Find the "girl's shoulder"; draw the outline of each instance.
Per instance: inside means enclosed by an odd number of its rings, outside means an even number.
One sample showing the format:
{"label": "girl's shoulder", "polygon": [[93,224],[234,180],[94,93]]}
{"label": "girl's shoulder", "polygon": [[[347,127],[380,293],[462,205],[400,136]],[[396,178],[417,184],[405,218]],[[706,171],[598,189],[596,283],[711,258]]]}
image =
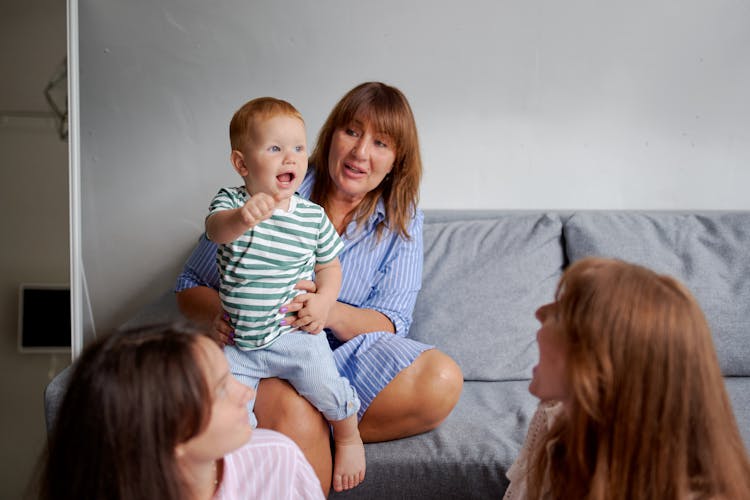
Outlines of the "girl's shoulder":
{"label": "girl's shoulder", "polygon": [[294,450],[298,448],[296,444],[289,438],[283,434],[273,430],[256,428],[253,432],[250,441],[238,449],[237,452],[253,452],[256,450],[266,450],[269,448],[276,448],[284,450]]}

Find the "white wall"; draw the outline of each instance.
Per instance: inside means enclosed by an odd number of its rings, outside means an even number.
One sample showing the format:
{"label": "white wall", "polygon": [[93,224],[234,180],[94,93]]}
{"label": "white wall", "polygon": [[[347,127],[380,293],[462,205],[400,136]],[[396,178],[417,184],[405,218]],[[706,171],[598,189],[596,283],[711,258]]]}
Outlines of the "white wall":
{"label": "white wall", "polygon": [[[69,363],[70,355],[20,354],[17,348],[18,288],[20,282],[42,282],[67,283],[69,279],[68,224],[68,178],[67,143],[59,138],[55,121],[41,114],[49,111],[43,95],[44,88],[57,69],[66,52],[66,4],[57,0],[4,0],[0,13],[0,177],[0,232],[3,242],[0,265],[0,428],[0,499],[20,499],[29,482],[46,440],[43,400],[44,387],[54,375]],[[59,327],[54,318],[48,318],[51,328]]]}
{"label": "white wall", "polygon": [[380,80],[399,86],[411,100],[418,122],[426,169],[422,192],[422,208],[535,208],[750,209],[744,186],[750,185],[750,4],[741,0],[596,2],[592,1],[400,1],[363,2],[284,0],[272,2],[180,0],[80,0],[83,253],[97,329],[108,329],[126,319],[133,310],[168,288],[201,229],[207,203],[220,185],[238,182],[228,162],[227,125],[233,111],[249,98],[268,94],[291,100],[305,115],[311,143],[330,108],[347,89],[365,80]]}

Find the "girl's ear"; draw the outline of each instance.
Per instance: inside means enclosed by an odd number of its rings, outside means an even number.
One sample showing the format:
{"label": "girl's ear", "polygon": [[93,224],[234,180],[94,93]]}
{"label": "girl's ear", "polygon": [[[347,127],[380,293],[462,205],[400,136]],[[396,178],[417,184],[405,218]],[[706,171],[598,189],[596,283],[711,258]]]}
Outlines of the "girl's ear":
{"label": "girl's ear", "polygon": [[241,177],[246,177],[248,174],[248,170],[245,164],[244,157],[243,153],[237,150],[232,150],[230,157],[230,160],[234,168]]}
{"label": "girl's ear", "polygon": [[186,451],[183,444],[180,444],[176,445],[174,450],[175,456],[178,460],[184,457],[186,453]]}

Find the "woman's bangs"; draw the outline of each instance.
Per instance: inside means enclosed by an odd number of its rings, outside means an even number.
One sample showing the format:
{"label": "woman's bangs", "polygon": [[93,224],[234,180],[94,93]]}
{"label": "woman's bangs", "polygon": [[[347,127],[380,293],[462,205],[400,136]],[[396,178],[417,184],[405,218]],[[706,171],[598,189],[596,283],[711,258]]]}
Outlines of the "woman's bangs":
{"label": "woman's bangs", "polygon": [[370,126],[376,134],[381,134],[386,136],[392,141],[396,151],[400,151],[401,144],[406,132],[405,123],[401,116],[397,105],[385,96],[374,95],[376,96],[363,96],[365,98],[358,102],[354,101],[346,109],[342,110],[342,122],[347,124],[358,120],[362,121]]}

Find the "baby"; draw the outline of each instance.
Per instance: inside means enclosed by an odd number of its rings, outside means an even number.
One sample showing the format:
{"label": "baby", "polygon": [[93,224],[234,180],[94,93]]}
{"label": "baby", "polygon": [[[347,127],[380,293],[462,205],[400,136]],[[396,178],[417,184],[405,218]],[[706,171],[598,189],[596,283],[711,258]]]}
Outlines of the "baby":
{"label": "baby", "polygon": [[[234,375],[254,389],[261,378],[275,377],[287,380],[326,417],[332,427],[335,444],[333,485],[336,492],[356,487],[365,477],[365,456],[356,415],[360,403],[356,393],[346,378],[339,375],[325,335],[319,335],[325,325],[330,309],[337,299],[341,283],[341,269],[338,258],[343,243],[321,207],[295,194],[307,171],[306,130],[301,114],[287,101],[267,97],[250,100],[235,113],[230,123],[231,163],[244,181],[244,186],[221,189],[211,203],[206,222],[206,236],[218,244],[217,260],[221,278],[219,294],[224,308],[235,331],[234,345],[224,348]],[[300,281],[314,279],[318,291],[309,295],[296,317],[307,320],[303,332],[285,318],[283,307],[301,292],[293,287]],[[255,401],[248,404],[251,412]]]}

